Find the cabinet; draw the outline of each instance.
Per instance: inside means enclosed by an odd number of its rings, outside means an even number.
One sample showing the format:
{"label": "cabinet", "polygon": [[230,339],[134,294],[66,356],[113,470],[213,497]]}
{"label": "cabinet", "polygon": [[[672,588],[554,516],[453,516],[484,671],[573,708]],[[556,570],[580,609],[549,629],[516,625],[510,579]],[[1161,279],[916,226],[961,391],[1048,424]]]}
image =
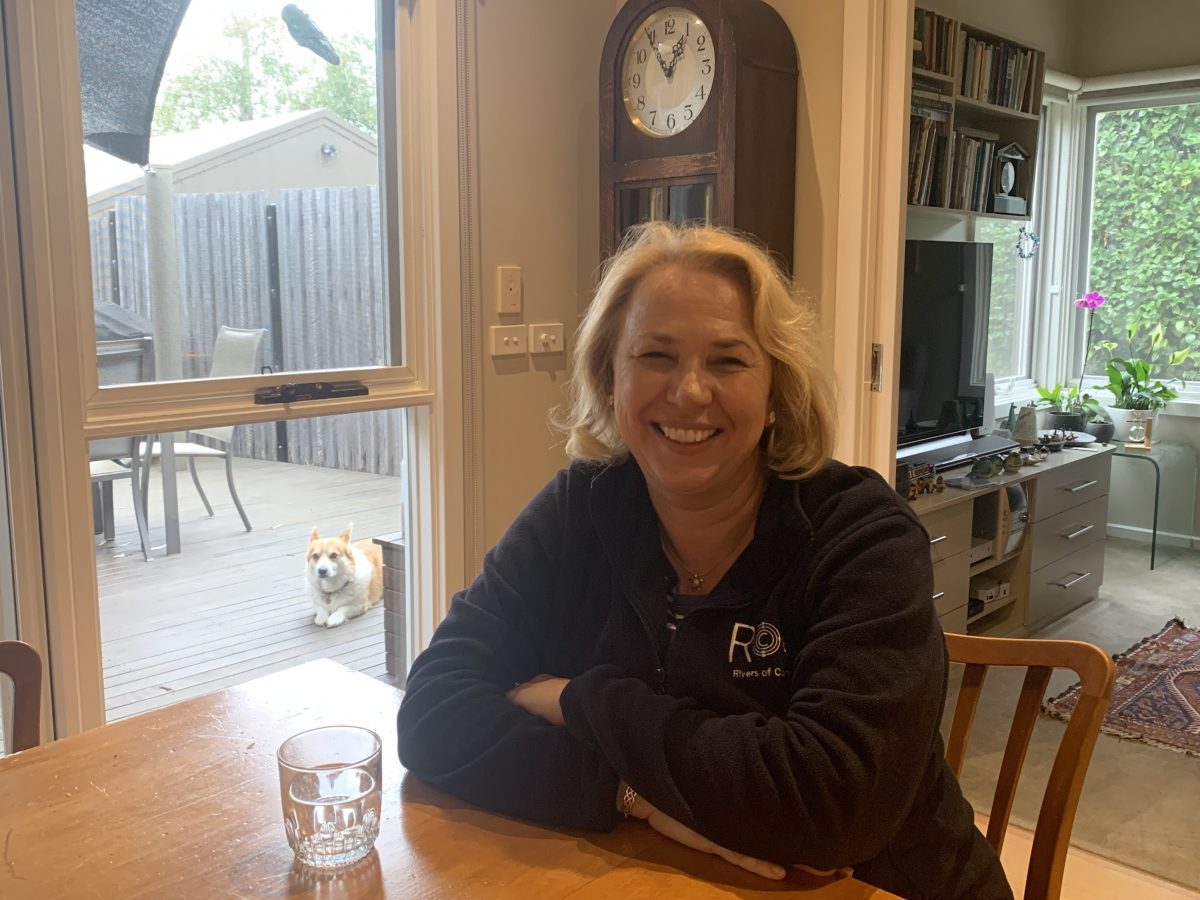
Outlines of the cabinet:
{"label": "cabinet", "polygon": [[[909,206],[1028,219],[1034,176],[1045,65],[1043,51],[919,7],[914,11],[911,114],[909,142],[908,199]],[[1024,211],[1010,201],[1005,209],[996,209],[995,195],[1001,192],[999,155],[1025,158],[1014,164],[1015,181],[1008,192],[1011,197],[1025,199]]]}
{"label": "cabinet", "polygon": [[910,504],[928,530],[934,573],[933,603],[944,630],[964,633],[1020,637],[1038,629],[1096,597],[1103,579],[1105,535],[1112,447],[1097,451],[1064,451],[1054,454],[1040,465],[999,477],[996,484],[970,489],[947,488],[942,494],[924,494]]}

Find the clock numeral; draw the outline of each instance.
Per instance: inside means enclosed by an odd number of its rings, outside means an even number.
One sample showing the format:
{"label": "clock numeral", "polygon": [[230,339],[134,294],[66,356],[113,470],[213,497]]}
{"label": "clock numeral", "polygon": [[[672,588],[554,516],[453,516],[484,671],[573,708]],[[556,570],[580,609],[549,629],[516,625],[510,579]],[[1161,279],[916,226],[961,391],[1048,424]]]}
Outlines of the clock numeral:
{"label": "clock numeral", "polygon": [[645,101],[644,96],[638,96],[636,103],[636,107],[639,111],[645,109]]}
{"label": "clock numeral", "polygon": [[650,122],[653,127],[656,123],[657,110],[649,110]]}
{"label": "clock numeral", "polygon": [[638,73],[633,73],[631,80],[631,84],[634,89],[641,87],[641,75]]}
{"label": "clock numeral", "polygon": [[643,47],[637,51],[636,56],[636,60],[638,65],[644,65],[647,61],[648,56],[646,51]]}
{"label": "clock numeral", "polygon": [[702,59],[702,64],[701,75],[707,76],[712,73],[711,58]]}
{"label": "clock numeral", "polygon": [[646,29],[645,33],[648,39],[652,46],[657,45],[657,30]]}
{"label": "clock numeral", "polygon": [[667,18],[664,24],[664,31],[665,35],[671,35],[675,34],[676,22],[675,18]]}
{"label": "clock numeral", "polygon": [[702,84],[697,91],[695,96],[702,100],[706,97],[705,88]]}
{"label": "clock numeral", "polygon": [[696,45],[697,49],[701,49],[706,46],[707,36],[704,34],[699,34],[696,39]]}
{"label": "clock numeral", "polygon": [[666,121],[666,125],[669,130],[674,131],[676,127],[676,119],[674,113],[667,115]]}
{"label": "clock numeral", "polygon": [[691,104],[685,104],[683,113],[685,121],[691,121],[694,117],[694,113]]}

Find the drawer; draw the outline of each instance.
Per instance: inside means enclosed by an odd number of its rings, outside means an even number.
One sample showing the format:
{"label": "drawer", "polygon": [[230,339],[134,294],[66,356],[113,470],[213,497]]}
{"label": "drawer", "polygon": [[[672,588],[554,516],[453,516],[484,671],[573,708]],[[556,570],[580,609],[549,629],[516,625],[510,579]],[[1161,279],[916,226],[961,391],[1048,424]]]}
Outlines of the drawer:
{"label": "drawer", "polygon": [[1070,611],[1097,597],[1103,576],[1105,541],[1098,541],[1032,572],[1030,579],[1030,592],[1027,621],[1033,629],[1046,625]]}
{"label": "drawer", "polygon": [[956,504],[922,515],[921,519],[929,534],[931,558],[935,562],[954,556],[969,549],[972,524],[972,504],[968,502]]}
{"label": "drawer", "polygon": [[933,599],[936,611],[939,617],[966,604],[969,582],[969,562],[967,553],[961,553],[955,556],[935,562],[933,566],[934,580],[934,590]]}
{"label": "drawer", "polygon": [[1050,517],[1033,526],[1034,534],[1031,562],[1031,568],[1035,571],[1092,543],[1104,539],[1106,531],[1108,496],[1104,495]]}
{"label": "drawer", "polygon": [[1111,467],[1111,454],[1102,453],[1049,470],[1035,480],[1035,490],[1031,518],[1035,522],[1043,521],[1069,509],[1108,493]]}
{"label": "drawer", "polygon": [[943,615],[939,616],[939,621],[944,632],[967,633],[967,607],[964,605]]}

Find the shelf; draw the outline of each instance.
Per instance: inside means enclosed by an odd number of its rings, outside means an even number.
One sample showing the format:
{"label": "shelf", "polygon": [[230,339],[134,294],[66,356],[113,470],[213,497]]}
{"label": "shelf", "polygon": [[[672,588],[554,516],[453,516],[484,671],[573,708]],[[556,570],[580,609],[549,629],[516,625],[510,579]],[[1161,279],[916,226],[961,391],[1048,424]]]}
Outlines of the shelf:
{"label": "shelf", "polygon": [[1000,559],[985,559],[971,565],[969,571],[970,576],[981,574],[999,566],[1019,556],[1021,549],[1019,548]]}
{"label": "shelf", "polygon": [[1024,112],[1013,108],[1000,106],[968,97],[957,93],[955,98],[956,109],[964,107],[974,110],[1021,120],[1037,122],[1040,117],[1035,114]]}
{"label": "shelf", "polygon": [[984,609],[977,613],[973,614],[968,614],[967,621],[968,626],[977,621],[984,618],[997,611],[1013,604],[1017,599],[1015,595],[1010,594],[1009,596],[995,600],[985,604]]}
{"label": "shelf", "polygon": [[956,80],[954,74],[946,74],[913,66],[912,73],[915,76],[921,76],[951,84]]}
{"label": "shelf", "polygon": [[1021,215],[972,211],[943,207],[925,206],[917,204],[908,204],[907,208],[909,212],[913,212],[921,214],[929,214],[933,216],[949,217],[964,221],[979,219],[991,219],[1024,222],[1030,221],[1031,216],[1027,214]]}

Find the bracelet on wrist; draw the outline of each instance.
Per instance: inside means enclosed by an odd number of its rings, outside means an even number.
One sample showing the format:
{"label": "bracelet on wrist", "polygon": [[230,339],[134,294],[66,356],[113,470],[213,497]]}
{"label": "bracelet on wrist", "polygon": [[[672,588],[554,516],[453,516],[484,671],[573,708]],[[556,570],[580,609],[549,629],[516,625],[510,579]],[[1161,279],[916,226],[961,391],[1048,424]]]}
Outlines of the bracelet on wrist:
{"label": "bracelet on wrist", "polygon": [[639,795],[632,787],[626,784],[622,797],[620,807],[620,811],[625,818],[629,818]]}

